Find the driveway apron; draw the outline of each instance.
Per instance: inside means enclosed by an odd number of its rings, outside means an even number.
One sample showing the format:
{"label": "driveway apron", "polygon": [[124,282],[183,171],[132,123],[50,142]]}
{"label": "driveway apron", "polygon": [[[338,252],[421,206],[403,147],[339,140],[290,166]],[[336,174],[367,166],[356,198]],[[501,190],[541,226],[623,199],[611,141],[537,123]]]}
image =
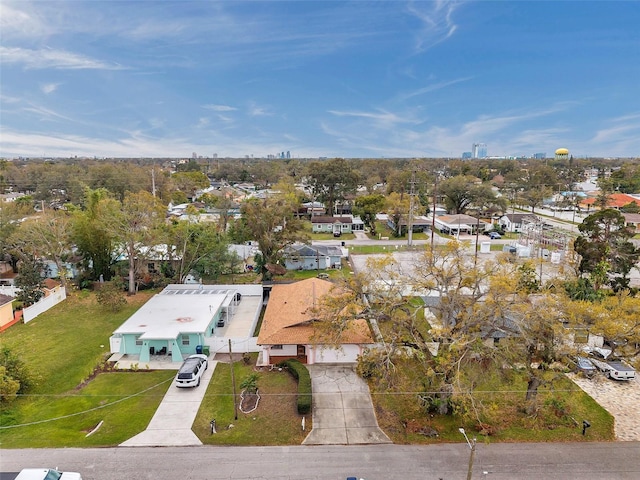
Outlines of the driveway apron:
{"label": "driveway apron", "polygon": [[373,444],[392,443],[386,435],[378,426],[368,386],[356,373],[352,366],[334,365],[307,365],[312,380],[313,406],[312,418],[313,422],[312,430],[303,442],[304,445],[366,444]]}
{"label": "driveway apron", "polygon": [[146,429],[146,430],[119,445],[128,447],[135,446],[184,446],[203,445],[191,429],[217,363],[210,360],[208,368],[201,378],[201,383],[198,387],[190,388],[178,388],[173,381]]}

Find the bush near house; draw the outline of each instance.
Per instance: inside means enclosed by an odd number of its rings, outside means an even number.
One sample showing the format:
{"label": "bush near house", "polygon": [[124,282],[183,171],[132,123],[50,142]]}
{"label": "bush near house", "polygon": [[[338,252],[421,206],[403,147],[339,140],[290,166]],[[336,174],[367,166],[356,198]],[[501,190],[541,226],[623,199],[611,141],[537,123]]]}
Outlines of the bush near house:
{"label": "bush near house", "polygon": [[298,383],[298,394],[297,405],[298,413],[302,415],[310,413],[312,404],[312,388],[310,375],[306,367],[300,362],[294,359],[290,359],[278,365],[285,366]]}

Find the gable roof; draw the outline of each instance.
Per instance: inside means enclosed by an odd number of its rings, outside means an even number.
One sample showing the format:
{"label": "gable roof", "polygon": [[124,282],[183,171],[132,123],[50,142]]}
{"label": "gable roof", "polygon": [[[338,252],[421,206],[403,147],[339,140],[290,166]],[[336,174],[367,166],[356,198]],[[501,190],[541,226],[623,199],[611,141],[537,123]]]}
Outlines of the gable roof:
{"label": "gable roof", "polygon": [[286,256],[291,257],[299,256],[302,257],[316,257],[317,255],[324,256],[342,256],[342,250],[340,247],[331,245],[317,245],[295,244],[286,247],[283,252]]}
{"label": "gable roof", "polygon": [[538,217],[534,214],[524,213],[513,213],[511,214],[506,214],[501,217],[502,218],[506,217],[510,222],[515,223],[522,223],[523,219],[529,222],[537,222],[539,221]]}
{"label": "gable roof", "polygon": [[312,223],[334,224],[336,223],[353,224],[352,217],[346,216],[335,217],[327,216],[315,216],[311,218]]}
{"label": "gable roof", "polygon": [[61,282],[50,278],[46,278],[43,282],[44,286],[47,290],[52,290],[59,286],[61,286]]}
{"label": "gable roof", "polygon": [[15,299],[12,297],[7,295],[1,294],[0,295],[0,306],[4,305],[13,301]]}
{"label": "gable roof", "polygon": [[[607,208],[620,208],[627,205],[631,203],[640,204],[640,200],[630,195],[621,193],[613,193],[608,196],[607,201]],[[593,205],[599,200],[595,197],[591,197],[583,200],[580,204],[587,205]]]}
{"label": "gable roof", "polygon": [[[330,294],[334,286],[331,282],[316,278],[311,278],[290,284],[278,284],[273,286],[267,305],[258,339],[258,345],[303,344],[310,343],[315,331],[313,323],[314,317],[312,310],[322,296]],[[374,343],[366,320],[358,319],[350,321],[350,326],[342,333],[340,341],[343,344],[361,344]]]}

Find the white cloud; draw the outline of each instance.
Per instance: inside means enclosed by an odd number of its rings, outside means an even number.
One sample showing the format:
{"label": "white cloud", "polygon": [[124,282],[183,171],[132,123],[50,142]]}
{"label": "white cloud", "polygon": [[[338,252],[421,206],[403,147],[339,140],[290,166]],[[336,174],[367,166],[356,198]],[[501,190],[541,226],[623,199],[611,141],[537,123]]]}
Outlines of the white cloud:
{"label": "white cloud", "polygon": [[238,109],[236,108],[231,106],[218,104],[206,104],[201,107],[203,108],[219,112],[225,112],[234,111]]}
{"label": "white cloud", "polygon": [[413,91],[405,94],[402,94],[398,97],[402,100],[407,100],[407,99],[427,93],[439,90],[455,84],[467,81],[472,79],[474,77],[463,77],[457,79],[435,83]]}
{"label": "white cloud", "polygon": [[406,116],[401,116],[378,108],[378,112],[347,111],[333,110],[329,110],[329,113],[341,117],[354,117],[368,119],[375,121],[377,123],[383,124],[387,126],[402,123],[415,123],[413,120]]}
{"label": "white cloud", "polygon": [[273,114],[269,109],[268,107],[264,106],[259,106],[253,103],[252,102],[249,106],[249,112],[248,110],[249,115],[254,117],[259,116],[272,116]]}
{"label": "white cloud", "polygon": [[453,14],[460,4],[458,1],[441,0],[426,2],[410,2],[407,7],[408,12],[418,18],[422,24],[422,28],[416,36],[416,40],[415,49],[418,54],[429,49],[452,36],[457,29],[457,25],[453,21]]}
{"label": "white cloud", "polygon": [[54,92],[59,87],[60,83],[47,83],[49,84],[44,84],[40,86],[41,91],[46,94],[49,94]]}
{"label": "white cloud", "polygon": [[64,69],[89,69],[112,70],[119,70],[123,68],[122,66],[109,64],[67,51],[51,49],[43,49],[37,50],[0,46],[0,56],[4,64],[22,64],[25,68],[32,69],[43,69],[47,68]]}
{"label": "white cloud", "polygon": [[[3,1],[1,7],[2,13],[0,16],[0,29],[3,33],[3,43],[6,43],[7,39],[16,38],[26,38],[41,37],[47,34],[49,30],[45,22],[43,22],[36,12],[29,13],[23,8],[19,10],[15,8],[8,1]],[[26,5],[20,4],[22,8]]]}

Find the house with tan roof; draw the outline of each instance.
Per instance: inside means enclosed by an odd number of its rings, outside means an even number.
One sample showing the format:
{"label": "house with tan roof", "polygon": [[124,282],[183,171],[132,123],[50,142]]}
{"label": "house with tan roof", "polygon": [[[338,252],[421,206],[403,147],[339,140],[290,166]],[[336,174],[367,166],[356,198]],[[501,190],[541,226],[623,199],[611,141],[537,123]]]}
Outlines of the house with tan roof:
{"label": "house with tan roof", "polygon": [[273,365],[288,359],[294,358],[305,364],[334,363],[355,363],[358,357],[369,346],[374,343],[368,323],[363,319],[355,319],[347,320],[347,326],[341,333],[338,339],[338,346],[319,343],[317,332],[320,320],[314,309],[319,306],[322,297],[335,294],[334,284],[328,281],[316,278],[311,278],[291,284],[277,284],[272,287],[257,342],[260,349],[257,366]]}
{"label": "house with tan roof", "polygon": [[[634,196],[622,193],[612,193],[607,198],[607,203],[606,208],[618,209],[630,204],[634,204],[640,205],[640,200]],[[588,211],[591,210],[596,210],[600,208],[596,205],[598,202],[598,197],[594,195],[584,199],[580,202],[580,207]]]}

